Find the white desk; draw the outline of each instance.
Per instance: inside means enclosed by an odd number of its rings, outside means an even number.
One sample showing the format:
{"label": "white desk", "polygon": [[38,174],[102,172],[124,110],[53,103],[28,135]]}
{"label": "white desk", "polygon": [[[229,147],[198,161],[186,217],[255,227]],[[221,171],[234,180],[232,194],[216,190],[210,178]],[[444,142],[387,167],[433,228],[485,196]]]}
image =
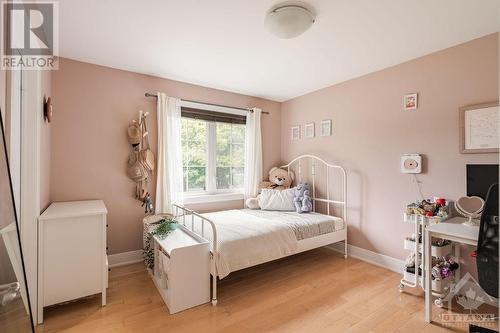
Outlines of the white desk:
{"label": "white desk", "polygon": [[[431,246],[431,241],[432,237],[448,239],[448,240],[469,245],[477,246],[477,244],[479,233],[479,226],[469,226],[461,224],[467,219],[459,217],[454,217],[444,222],[426,227],[424,247],[425,245],[425,261],[424,259],[425,267],[425,316],[426,322],[431,322],[432,316],[432,293],[431,288],[432,276],[431,271],[432,267]],[[456,258],[457,261],[460,258]]]}

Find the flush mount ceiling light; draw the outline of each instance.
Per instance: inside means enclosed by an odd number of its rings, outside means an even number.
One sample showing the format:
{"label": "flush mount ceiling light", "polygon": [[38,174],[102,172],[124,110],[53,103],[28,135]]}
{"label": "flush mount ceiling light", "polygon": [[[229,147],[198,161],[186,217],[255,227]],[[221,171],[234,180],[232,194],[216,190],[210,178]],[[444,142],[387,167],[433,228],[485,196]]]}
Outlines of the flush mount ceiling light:
{"label": "flush mount ceiling light", "polygon": [[315,21],[315,14],[310,10],[301,4],[282,4],[275,6],[267,13],[264,24],[266,29],[278,37],[284,39],[288,39],[296,37],[308,30]]}

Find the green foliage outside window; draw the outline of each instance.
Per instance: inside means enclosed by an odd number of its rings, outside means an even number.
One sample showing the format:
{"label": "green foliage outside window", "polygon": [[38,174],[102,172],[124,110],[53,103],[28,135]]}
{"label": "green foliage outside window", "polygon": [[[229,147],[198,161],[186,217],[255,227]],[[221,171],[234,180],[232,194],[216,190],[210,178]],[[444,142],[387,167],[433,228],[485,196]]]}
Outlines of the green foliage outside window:
{"label": "green foliage outside window", "polygon": [[[216,142],[215,161],[216,190],[222,190],[239,189],[243,187],[244,158],[245,136],[245,126],[241,124],[219,123],[215,123],[215,138]],[[203,120],[199,120],[188,118],[182,118],[182,139],[183,165],[184,173],[183,178],[184,188],[186,192],[207,191],[207,171],[208,157],[209,123]]]}
{"label": "green foliage outside window", "polygon": [[206,188],[206,177],[207,155],[206,143],[207,141],[207,127],[205,121],[186,118],[182,118],[182,141],[183,163],[183,181],[185,191],[204,191]]}
{"label": "green foliage outside window", "polygon": [[224,123],[217,123],[217,140],[216,163],[216,169],[217,189],[235,189],[243,187],[244,153],[245,139],[245,125]]}

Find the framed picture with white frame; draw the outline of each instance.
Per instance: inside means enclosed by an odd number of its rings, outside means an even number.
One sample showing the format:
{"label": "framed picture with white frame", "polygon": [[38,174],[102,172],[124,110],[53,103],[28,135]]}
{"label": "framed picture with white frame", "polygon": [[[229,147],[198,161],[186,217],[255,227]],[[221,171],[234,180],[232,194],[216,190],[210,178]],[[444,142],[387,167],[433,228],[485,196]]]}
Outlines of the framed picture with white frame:
{"label": "framed picture with white frame", "polygon": [[314,138],[315,134],[315,123],[313,122],[305,125],[304,133],[304,137],[307,138]]}
{"label": "framed picture with white frame", "polygon": [[292,141],[299,140],[300,138],[300,125],[296,125],[298,126],[292,126],[291,129],[291,139]]}
{"label": "framed picture with white frame", "polygon": [[417,93],[414,93],[410,94],[404,95],[403,102],[405,111],[410,110],[416,110],[418,106],[418,95]]}
{"label": "framed picture with white frame", "polygon": [[327,119],[329,120],[322,120],[320,130],[321,136],[331,136],[332,130],[331,131],[331,126],[332,122],[331,119]]}

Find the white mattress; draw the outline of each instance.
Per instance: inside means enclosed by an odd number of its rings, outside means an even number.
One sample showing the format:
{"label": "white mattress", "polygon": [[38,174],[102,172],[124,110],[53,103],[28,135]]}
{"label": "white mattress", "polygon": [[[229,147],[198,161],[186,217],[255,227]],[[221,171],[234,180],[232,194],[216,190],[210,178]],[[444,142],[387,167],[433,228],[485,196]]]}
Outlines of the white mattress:
{"label": "white mattress", "polygon": [[[298,244],[300,240],[321,235],[326,233],[338,231],[344,228],[343,220],[339,218],[316,213],[303,213],[254,210],[244,209],[240,210],[232,210],[203,214],[202,215],[216,224],[217,234],[216,268],[219,279],[227,276],[230,272],[252,266],[296,253],[298,249]],[[213,243],[211,229],[206,223],[204,237]],[[201,235],[201,224],[196,220],[195,231]],[[187,217],[186,222],[190,227],[191,217]]]}

